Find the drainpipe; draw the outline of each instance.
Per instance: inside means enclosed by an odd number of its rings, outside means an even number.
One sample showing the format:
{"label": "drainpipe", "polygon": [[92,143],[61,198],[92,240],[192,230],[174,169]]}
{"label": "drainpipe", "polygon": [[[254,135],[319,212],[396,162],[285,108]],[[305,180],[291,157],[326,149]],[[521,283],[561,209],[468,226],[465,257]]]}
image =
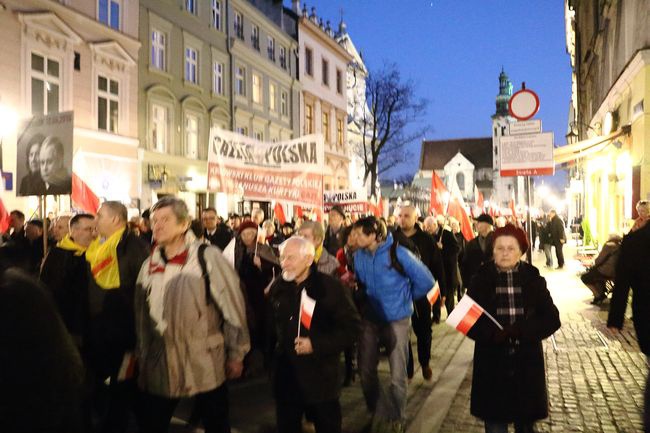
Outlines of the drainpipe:
{"label": "drainpipe", "polygon": [[226,4],[225,25],[226,30],[227,42],[226,47],[230,63],[229,85],[230,101],[230,130],[234,131],[235,114],[234,109],[234,92],[233,79],[235,68],[232,51],[231,50],[231,37],[230,32],[231,32],[229,24],[230,20],[230,6],[231,0],[226,0]]}

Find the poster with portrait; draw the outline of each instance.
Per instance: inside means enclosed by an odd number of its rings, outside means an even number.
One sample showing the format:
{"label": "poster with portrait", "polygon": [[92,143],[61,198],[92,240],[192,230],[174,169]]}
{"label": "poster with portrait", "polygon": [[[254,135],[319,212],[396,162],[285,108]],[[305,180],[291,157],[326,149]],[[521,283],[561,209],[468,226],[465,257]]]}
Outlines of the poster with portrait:
{"label": "poster with portrait", "polygon": [[38,115],[23,121],[18,130],[17,149],[16,191],[18,196],[47,195],[71,194],[72,186],[73,120],[73,111],[43,115]]}

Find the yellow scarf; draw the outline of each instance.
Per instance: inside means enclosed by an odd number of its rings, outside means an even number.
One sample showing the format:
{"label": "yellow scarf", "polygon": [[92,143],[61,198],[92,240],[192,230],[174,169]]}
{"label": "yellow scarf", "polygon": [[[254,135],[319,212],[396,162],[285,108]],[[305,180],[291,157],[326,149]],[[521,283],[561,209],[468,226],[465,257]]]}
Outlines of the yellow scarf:
{"label": "yellow scarf", "polygon": [[117,247],[125,230],[125,228],[116,232],[108,238],[102,244],[99,238],[95,239],[89,246],[86,252],[86,259],[90,264],[92,274],[97,284],[104,289],[111,289],[118,288],[120,284],[119,270],[117,254]]}
{"label": "yellow scarf", "polygon": [[314,262],[317,263],[318,263],[323,251],[323,245],[321,244],[315,251]]}
{"label": "yellow scarf", "polygon": [[62,240],[57,243],[57,247],[66,250],[70,251],[74,251],[75,256],[81,256],[86,250],[86,248],[76,243],[71,239],[68,233]]}

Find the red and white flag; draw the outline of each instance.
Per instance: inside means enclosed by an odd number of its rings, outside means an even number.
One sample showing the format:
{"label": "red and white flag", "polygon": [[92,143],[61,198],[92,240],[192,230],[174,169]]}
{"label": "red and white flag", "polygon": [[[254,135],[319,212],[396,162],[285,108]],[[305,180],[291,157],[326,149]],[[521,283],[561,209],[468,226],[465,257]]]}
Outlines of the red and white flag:
{"label": "red and white flag", "polygon": [[440,291],[438,282],[435,282],[434,286],[432,288],[427,294],[426,296],[428,300],[431,305],[434,305],[440,296]]}
{"label": "red and white flag", "polygon": [[478,187],[475,185],[474,190],[475,200],[475,204],[479,209],[483,210],[484,206],[484,198],[483,194],[479,191]]}
{"label": "red and white flag", "polygon": [[439,176],[433,170],[432,175],[431,191],[430,202],[430,212],[432,209],[435,213],[435,215],[444,215],[446,206],[445,199],[447,191],[445,186]]}
{"label": "red and white flag", "polygon": [[467,336],[468,334],[481,318],[487,318],[496,325],[500,329],[504,328],[488,313],[477,303],[469,296],[465,295],[447,318],[446,323]]}
{"label": "red and white flag", "polygon": [[276,202],[274,209],[275,216],[278,220],[281,225],[285,224],[286,220],[286,219],[282,205],[280,202]]}
{"label": "red and white flag", "polygon": [[461,231],[465,239],[469,241],[475,237],[472,228],[472,224],[470,220],[459,188],[456,182],[454,180],[452,187],[451,195],[447,210],[447,215],[454,217],[460,224]]}
{"label": "red and white flag", "polygon": [[[308,330],[310,329],[313,316],[316,304],[316,301],[312,298],[308,296],[305,289],[303,289],[301,295],[300,310],[299,331],[301,325]],[[297,333],[300,335],[300,332]]]}
{"label": "red and white flag", "polygon": [[133,352],[128,352],[124,354],[122,362],[120,368],[118,372],[117,381],[120,382],[133,378],[135,375],[136,358]]}

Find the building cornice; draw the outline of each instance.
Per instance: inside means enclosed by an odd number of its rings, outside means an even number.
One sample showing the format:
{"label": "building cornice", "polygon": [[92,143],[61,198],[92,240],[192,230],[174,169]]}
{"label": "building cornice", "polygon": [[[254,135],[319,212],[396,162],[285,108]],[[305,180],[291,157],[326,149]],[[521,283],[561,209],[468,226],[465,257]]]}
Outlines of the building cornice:
{"label": "building cornice", "polygon": [[263,26],[268,29],[268,27],[272,29],[272,36],[276,38],[279,42],[281,40],[284,44],[289,45],[293,48],[297,46],[298,42],[288,34],[284,30],[255,7],[247,2],[242,0],[231,0],[233,8],[243,12],[245,17],[246,15],[253,16],[256,23],[264,23]]}
{"label": "building cornice", "polygon": [[351,62],[355,58],[332,37],[326,33],[317,25],[308,18],[303,16],[299,21],[299,35],[301,31],[307,31],[319,41],[323,43],[336,53],[347,63]]}

